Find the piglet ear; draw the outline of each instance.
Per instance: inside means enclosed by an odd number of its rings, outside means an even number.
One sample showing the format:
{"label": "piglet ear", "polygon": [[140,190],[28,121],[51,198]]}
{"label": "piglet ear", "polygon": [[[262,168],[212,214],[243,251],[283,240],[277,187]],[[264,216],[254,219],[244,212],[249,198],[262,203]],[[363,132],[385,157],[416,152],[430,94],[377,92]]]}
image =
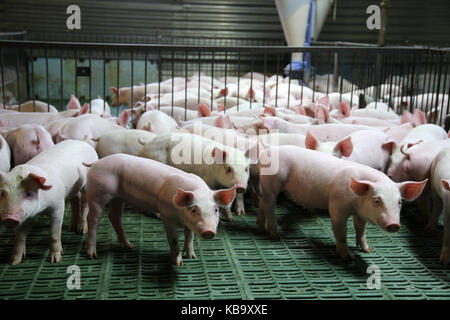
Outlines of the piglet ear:
{"label": "piglet ear", "polygon": [[29,181],[34,184],[35,184],[36,187],[40,189],[47,190],[51,189],[52,187],[51,185],[49,186],[43,184],[47,181],[46,180],[44,177],[36,175],[37,174],[30,173],[25,181],[26,181],[25,183]]}
{"label": "piglet ear", "polygon": [[209,107],[204,102],[200,102],[198,106],[198,113],[199,117],[207,117],[211,116],[211,111]]}
{"label": "piglet ear", "polygon": [[324,105],[324,106],[328,107],[330,104],[329,96],[325,96],[323,97],[318,100],[318,104]]}
{"label": "piglet ear", "polygon": [[211,155],[213,158],[215,163],[220,164],[221,164],[225,163],[226,159],[226,152],[217,147],[214,147],[211,153]]}
{"label": "piglet ear", "polygon": [[443,186],[445,190],[450,191],[450,179],[443,179],[441,180],[442,186]]}
{"label": "piglet ear", "polygon": [[87,113],[88,113],[89,109],[89,104],[87,103],[86,102],[80,110],[78,114],[78,116],[83,115]]}
{"label": "piglet ear", "polygon": [[425,180],[421,182],[417,182],[409,181],[401,183],[397,183],[398,186],[400,191],[401,195],[405,200],[412,201],[419,197],[423,190],[428,180],[427,178],[426,180]]}
{"label": "piglet ear", "polygon": [[294,111],[298,114],[302,115],[306,115],[306,113],[305,108],[301,105],[299,105]]}
{"label": "piglet ear", "polygon": [[124,110],[119,116],[118,120],[118,124],[123,127],[127,127],[128,122],[129,118],[129,112],[126,111],[128,110]]}
{"label": "piglet ear", "polygon": [[320,144],[320,143],[308,130],[307,133],[305,140],[305,146],[307,149],[316,150]]}
{"label": "piglet ear", "polygon": [[114,87],[110,87],[110,88],[114,94],[118,94],[118,89]]}
{"label": "piglet ear", "polygon": [[180,207],[186,206],[192,202],[194,198],[194,194],[192,192],[186,191],[181,188],[177,188],[176,193],[173,198],[174,201],[177,206]]}
{"label": "piglet ear", "polygon": [[228,129],[232,129],[233,127],[230,116],[228,115],[226,116],[225,116],[223,120],[224,128]]}
{"label": "piglet ear", "polygon": [[275,108],[267,106],[265,107],[264,108],[264,114],[267,114],[271,116],[275,116],[273,117],[277,116],[277,114]]}
{"label": "piglet ear", "polygon": [[391,153],[392,155],[392,153],[396,146],[396,142],[392,140],[388,140],[388,141],[382,144],[382,148],[388,151],[390,155]]}
{"label": "piglet ear", "polygon": [[263,117],[261,118],[259,118],[263,121],[263,125],[268,132],[271,132],[273,128],[274,129],[275,129],[277,125],[275,118],[267,119],[269,118]]}
{"label": "piglet ear", "polygon": [[224,88],[226,89],[221,89],[220,92],[221,96],[227,96],[229,91],[228,88]]}
{"label": "piglet ear", "polygon": [[412,117],[413,118],[413,122],[416,126],[420,125],[428,123],[427,122],[427,121],[425,113],[418,109],[415,109],[414,114]]}
{"label": "piglet ear", "polygon": [[351,180],[350,185],[351,189],[356,195],[361,196],[365,195],[369,190],[371,186],[371,183],[368,181],[361,180],[357,180],[352,177],[351,176]]}
{"label": "piglet ear", "polygon": [[313,103],[309,103],[308,105],[303,107],[304,112],[305,110],[305,115],[311,117],[311,118],[315,118],[315,113],[316,105]]}
{"label": "piglet ear", "polygon": [[352,153],[353,149],[353,145],[351,139],[351,137],[347,137],[347,138],[338,142],[335,147],[335,152],[339,152],[340,156],[349,157]]}
{"label": "piglet ear", "polygon": [[341,101],[339,104],[339,112],[345,117],[349,117],[351,114],[351,109],[349,103],[345,101]]}
{"label": "piglet ear", "polygon": [[314,117],[318,120],[319,124],[323,124],[328,122],[328,111],[322,106],[318,106],[316,109]]}
{"label": "piglet ear", "polygon": [[71,95],[69,102],[66,109],[69,110],[77,110],[81,109],[81,106],[79,100],[73,95]]}
{"label": "piglet ear", "polygon": [[214,126],[220,128],[225,128],[225,123],[224,118],[221,114],[220,116],[218,116],[214,123]]}
{"label": "piglet ear", "polygon": [[413,123],[413,117],[411,113],[409,111],[405,110],[403,113],[403,114],[401,118],[401,122],[402,124],[410,122]]}
{"label": "piglet ear", "polygon": [[223,206],[226,206],[230,204],[234,199],[236,195],[236,186],[235,184],[232,188],[219,190],[214,193],[214,198],[217,203]]}

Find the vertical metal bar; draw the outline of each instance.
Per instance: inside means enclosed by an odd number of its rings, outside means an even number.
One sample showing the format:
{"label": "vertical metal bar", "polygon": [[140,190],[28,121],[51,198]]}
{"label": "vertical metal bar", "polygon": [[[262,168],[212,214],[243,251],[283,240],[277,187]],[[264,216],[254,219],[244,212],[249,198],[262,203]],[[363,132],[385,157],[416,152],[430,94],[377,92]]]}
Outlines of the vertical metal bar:
{"label": "vertical metal bar", "polygon": [[[212,62],[211,71],[211,104],[210,107],[212,112],[213,110],[213,90],[214,72],[214,50],[212,53],[212,57],[211,64]],[[226,105],[225,104],[224,109],[226,109]]]}
{"label": "vertical metal bar", "polygon": [[336,52],[334,54],[334,62],[333,79],[333,90],[335,93],[338,89],[338,79],[339,67],[339,54],[340,53]]}
{"label": "vertical metal bar", "polygon": [[[226,106],[227,90],[227,52],[225,49],[225,55],[224,59],[225,67],[225,76],[224,87],[225,85],[224,94],[225,92],[224,97],[224,103]],[[226,113],[226,107],[224,110],[224,113]]]}
{"label": "vertical metal bar", "polygon": [[[424,90],[422,91],[425,91],[426,83],[426,76],[428,72],[429,55],[429,51],[426,56],[425,69],[423,80],[423,86]],[[421,103],[423,107],[424,94],[423,92],[422,95],[422,99]],[[427,110],[426,111],[427,113]]]}
{"label": "vertical metal bar", "polygon": [[133,110],[135,102],[134,101],[134,84],[134,63],[133,50],[130,51],[131,69],[131,106],[132,110]]}
{"label": "vertical metal bar", "polygon": [[330,55],[331,55],[329,51],[328,50],[327,57],[327,78],[326,91],[326,95],[330,94],[329,93],[329,89],[330,75]]}
{"label": "vertical metal bar", "polygon": [[265,49],[264,51],[264,71],[263,88],[263,107],[265,106],[266,94],[266,82],[267,64],[267,53]]}
{"label": "vertical metal bar", "polygon": [[172,49],[171,52],[171,74],[172,78],[171,93],[171,116],[173,116],[174,98],[174,49]]}
{"label": "vertical metal bar", "polygon": [[[447,94],[447,105],[446,112],[447,116],[449,114],[450,104],[450,84],[449,87],[449,92]],[[449,60],[450,54],[449,52],[446,52],[447,62],[446,67],[447,65],[447,68],[450,63],[450,58]],[[449,74],[447,73],[448,69],[447,71],[446,69],[446,79]],[[445,84],[444,87],[445,89]],[[443,103],[444,106],[444,101]],[[444,96],[443,99],[444,100]]]}
{"label": "vertical metal bar", "polygon": [[17,78],[16,84],[17,94],[17,102],[19,106],[19,110],[20,108],[20,84],[19,86],[20,81],[19,66],[18,68],[19,60],[19,55],[20,54],[16,53],[16,64],[15,66]]}
{"label": "vertical metal bar", "polygon": [[[443,56],[442,64],[445,65],[445,71],[441,76],[443,75],[444,77],[443,87],[442,94],[442,103],[440,115],[440,119],[439,123],[441,126],[442,122],[442,117],[444,113],[445,90],[447,81],[448,69],[449,62],[447,58],[449,57],[448,53],[442,53],[444,57]],[[448,114],[448,105],[447,107],[447,112],[446,110],[445,114]]]}
{"label": "vertical metal bar", "polygon": [[[338,79],[340,79],[339,91],[340,95],[339,97],[339,101],[342,101],[343,82],[343,75],[338,75]],[[340,64],[341,64],[340,68],[340,72],[343,73],[344,69],[344,56],[343,58],[344,53],[342,52],[339,53]],[[351,105],[350,107],[352,107]]]}
{"label": "vertical metal bar", "polygon": [[147,100],[147,50],[145,50],[144,55],[144,106]]}
{"label": "vertical metal bar", "polygon": [[[32,90],[33,108],[33,112],[35,109],[35,93],[34,76],[34,59],[32,51],[32,48],[30,48],[31,64],[32,77],[31,78],[32,86]],[[2,80],[3,78],[3,53],[2,55]]]}
{"label": "vertical metal bar", "polygon": [[276,90],[275,94],[276,92],[275,99],[275,108],[277,108],[278,94],[278,82],[279,72],[280,56],[278,52],[277,57],[277,61],[276,78]]}
{"label": "vertical metal bar", "polygon": [[292,65],[292,52],[290,52],[289,55],[289,62],[290,60],[289,67],[289,73],[288,77],[289,79],[288,86],[288,92],[287,109],[291,108],[290,107],[290,91],[291,83]]}
{"label": "vertical metal bar", "polygon": [[103,62],[103,110],[105,113],[106,109],[106,66],[105,55],[105,51],[104,48],[102,52]]}
{"label": "vertical metal bar", "polygon": [[241,78],[240,71],[241,54],[240,50],[239,52],[238,50],[238,77],[237,94],[237,111],[239,111],[239,106],[240,98],[239,94],[240,86],[240,76]]}
{"label": "vertical metal bar", "polygon": [[[440,89],[442,70],[443,64],[442,53],[439,53],[437,68],[439,68],[439,70],[440,71],[436,72],[436,75],[439,75],[436,80],[436,76],[434,82],[436,83],[437,81],[437,91],[435,87],[436,96],[435,107],[436,112],[438,110],[439,100]],[[441,125],[442,115],[443,111],[443,106],[441,106],[441,110],[439,111],[439,115],[436,116],[435,121],[437,125]]]}
{"label": "vertical metal bar", "polygon": [[[188,52],[186,49],[185,54],[185,108],[184,121],[186,121],[187,115],[187,87],[188,69]],[[172,87],[174,84],[175,83],[172,83]]]}
{"label": "vertical metal bar", "polygon": [[305,52],[302,52],[302,77],[301,94],[301,104],[303,104],[303,93],[305,81]]}
{"label": "vertical metal bar", "polygon": [[[117,53],[117,93],[117,107],[116,116],[119,116],[120,104],[119,105],[120,83],[120,51],[118,48]],[[133,120],[133,115],[131,112],[131,117]]]}
{"label": "vertical metal bar", "polygon": [[5,91],[5,84],[4,67],[3,48],[0,48],[0,65],[1,69],[2,85],[2,101],[6,109]]}
{"label": "vertical metal bar", "polygon": [[[316,90],[315,86],[316,72],[314,72],[313,77],[313,86],[312,91],[313,89],[312,101],[315,101],[315,90]],[[309,55],[309,65],[308,67],[310,71],[309,74],[311,74],[311,67],[313,64],[313,52],[310,52]]]}
{"label": "vertical metal bar", "polygon": [[89,75],[89,80],[88,78],[89,86],[89,111],[91,114],[92,104],[91,106],[92,96],[92,90],[91,86],[92,82],[91,79],[92,75],[91,64],[91,51],[89,47],[88,52],[88,57]]}
{"label": "vertical metal bar", "polygon": [[46,88],[47,106],[47,111],[50,112],[49,94],[49,81],[48,64],[48,53],[46,48],[44,51],[45,55],[46,69]]}
{"label": "vertical metal bar", "polygon": [[[354,73],[356,69],[355,65],[352,65],[353,75],[351,83],[351,89],[350,94],[351,92],[350,99],[350,105],[352,108],[353,104],[353,100],[354,86]],[[353,62],[357,61],[356,58],[356,51],[353,55]]]}
{"label": "vertical metal bar", "polygon": [[253,81],[254,63],[254,52],[252,48],[251,53],[251,73],[250,86],[250,90],[248,94],[251,95],[250,100],[250,109],[252,109],[253,91]]}
{"label": "vertical metal bar", "polygon": [[391,64],[389,76],[390,81],[389,82],[389,97],[387,102],[389,106],[391,106],[392,96],[393,78],[394,70],[394,66],[395,56],[392,52],[391,57]]}
{"label": "vertical metal bar", "polygon": [[61,106],[62,110],[64,108],[63,85],[64,81],[63,80],[63,59],[62,48],[60,51],[60,94]]}
{"label": "vertical metal bar", "polygon": [[200,91],[201,85],[200,77],[201,71],[201,52],[199,48],[198,55],[198,104],[200,104]]}
{"label": "vertical metal bar", "polygon": [[158,54],[159,65],[158,80],[158,110],[160,110],[160,88],[162,77],[162,61],[161,52],[159,49]]}
{"label": "vertical metal bar", "polygon": [[74,71],[75,79],[75,96],[78,97],[78,79],[77,72],[78,64],[77,55],[77,51],[75,48],[74,52],[75,66],[75,73]]}

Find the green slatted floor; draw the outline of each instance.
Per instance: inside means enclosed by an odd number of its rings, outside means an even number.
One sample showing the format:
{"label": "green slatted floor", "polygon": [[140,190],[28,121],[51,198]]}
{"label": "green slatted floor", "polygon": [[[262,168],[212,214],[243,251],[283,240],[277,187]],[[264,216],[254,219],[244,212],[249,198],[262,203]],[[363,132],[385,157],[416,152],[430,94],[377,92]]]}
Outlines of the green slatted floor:
{"label": "green slatted floor", "polygon": [[[235,217],[235,223],[221,222],[216,238],[210,241],[195,239],[194,244],[198,259],[191,260],[185,259],[182,267],[173,266],[168,259],[168,245],[161,221],[129,210],[124,215],[124,227],[135,248],[131,250],[121,248],[116,241],[116,236],[105,213],[100,226],[97,247],[99,258],[90,261],[85,258],[84,242],[87,236],[81,236],[67,231],[70,219],[67,211],[62,236],[64,253],[62,262],[58,264],[49,264],[48,235],[48,219],[44,217],[38,219],[27,240],[27,256],[19,266],[11,266],[7,264],[13,246],[13,233],[3,228],[0,234],[0,299],[220,299],[450,299],[450,269],[438,264],[442,235],[442,227],[433,235],[423,235],[423,226],[416,221],[414,208],[402,213],[402,227],[399,233],[389,234],[374,226],[368,226],[367,239],[375,252],[368,254],[355,250],[353,223],[348,223],[350,248],[356,255],[355,263],[344,263],[336,255],[330,219],[326,213],[310,215],[289,199],[281,198],[277,207],[277,216],[282,241],[272,241],[264,234],[258,233],[255,226],[256,210],[247,202],[247,217]],[[367,290],[367,267],[375,263],[381,270],[381,290]],[[67,267],[74,264],[81,268],[81,290],[67,290]],[[178,235],[183,239],[182,227]]]}

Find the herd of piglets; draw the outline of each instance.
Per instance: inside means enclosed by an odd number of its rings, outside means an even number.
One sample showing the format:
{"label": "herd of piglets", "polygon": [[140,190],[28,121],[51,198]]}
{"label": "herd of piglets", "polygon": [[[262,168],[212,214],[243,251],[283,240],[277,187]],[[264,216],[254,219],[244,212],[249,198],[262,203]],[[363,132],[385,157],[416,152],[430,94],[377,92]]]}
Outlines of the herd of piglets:
{"label": "herd of piglets", "polygon": [[[47,214],[50,218],[50,262],[60,262],[62,254],[61,229],[67,199],[72,209],[70,231],[87,234],[86,253],[88,258],[97,257],[96,236],[103,209],[109,205],[108,216],[122,246],[132,248],[121,222],[125,204],[154,215],[162,221],[170,247],[170,260],[177,265],[183,265],[182,252],[185,258],[196,258],[193,245],[194,233],[206,240],[215,238],[220,218],[233,222],[233,214],[245,215],[244,195],[248,195],[259,208],[256,222],[260,232],[266,230],[272,239],[280,238],[274,213],[279,193],[286,193],[307,210],[327,209],[330,215],[338,254],[342,259],[352,259],[352,254],[347,243],[347,220],[352,217],[356,235],[356,245],[365,252],[372,252],[365,235],[366,223],[375,224],[387,232],[399,232],[402,200],[417,202],[427,232],[436,229],[440,215],[444,210],[444,237],[440,263],[448,264],[450,257],[450,139],[446,129],[428,122],[432,119],[449,117],[442,113],[448,104],[448,95],[424,94],[411,97],[403,96],[400,87],[388,82],[380,87],[383,100],[370,102],[363,108],[357,108],[361,93],[366,101],[371,101],[374,88],[357,89],[344,93],[322,93],[319,81],[314,90],[295,80],[276,75],[270,78],[255,72],[239,77],[217,78],[196,74],[188,78],[172,78],[164,81],[123,88],[112,88],[113,100],[111,106],[100,97],[82,105],[73,94],[64,111],[38,100],[18,105],[0,105],[0,213],[2,224],[15,230],[15,243],[10,264],[18,264],[26,255],[26,237],[36,214]],[[176,227],[180,224],[184,227],[184,249],[180,251]],[[118,106],[127,106],[119,115]],[[396,111],[406,109],[400,117]],[[414,101],[415,111],[409,106]]]}

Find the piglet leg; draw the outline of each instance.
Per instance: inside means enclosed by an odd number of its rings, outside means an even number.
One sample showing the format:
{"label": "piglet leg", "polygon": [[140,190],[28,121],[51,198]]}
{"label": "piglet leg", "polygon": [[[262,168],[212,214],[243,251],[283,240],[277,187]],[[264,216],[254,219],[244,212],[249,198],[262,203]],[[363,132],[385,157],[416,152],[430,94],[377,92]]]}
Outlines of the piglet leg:
{"label": "piglet leg", "polygon": [[87,216],[89,211],[87,199],[86,190],[82,190],[84,191],[81,191],[81,221],[79,222],[78,229],[78,233],[81,234],[86,234],[88,230]]}
{"label": "piglet leg", "polygon": [[450,242],[450,210],[447,208],[445,208],[444,215],[444,229],[443,246],[441,252],[440,259],[440,263],[446,265],[448,264],[450,256],[449,250]]}
{"label": "piglet leg", "polygon": [[244,194],[243,192],[241,193],[237,193],[235,203],[235,212],[236,212],[238,216],[245,215],[244,198]]}
{"label": "piglet leg", "polygon": [[336,241],[336,247],[338,255],[344,260],[350,260],[353,258],[348,247],[347,242],[347,218],[341,218],[337,219],[332,219],[332,226]]}
{"label": "piglet leg", "polygon": [[12,265],[16,265],[20,263],[22,259],[22,257],[26,257],[26,240],[27,234],[31,228],[32,227],[32,223],[29,219],[18,226],[15,233],[15,242],[13,254],[10,263]]}
{"label": "piglet leg", "polygon": [[118,198],[114,198],[109,204],[110,208],[108,214],[110,220],[117,235],[119,243],[126,248],[132,248],[134,247],[128,240],[123,227],[121,219],[123,213],[124,201]]}
{"label": "piglet leg", "polygon": [[166,233],[170,248],[170,256],[172,261],[175,265],[179,266],[183,265],[182,256],[179,246],[177,233],[176,230],[176,226],[174,223],[164,220],[163,219],[164,228],[165,226]]}
{"label": "piglet leg", "polygon": [[188,228],[186,227],[184,227],[184,236],[185,238],[184,243],[184,247],[183,252],[187,253],[186,254],[186,258],[190,259],[190,258],[194,259],[197,258],[194,251],[193,241],[194,237],[194,232]]}
{"label": "piglet leg", "polygon": [[439,219],[443,206],[442,200],[433,192],[432,197],[433,209],[432,207],[431,213],[428,218],[428,222],[425,228],[425,232],[430,233],[436,230],[436,228],[439,223]]}
{"label": "piglet leg", "polygon": [[71,199],[70,200],[72,214],[71,217],[71,223],[69,229],[69,231],[75,232],[78,231],[78,227],[80,222],[81,214],[80,202],[81,196],[80,192],[78,192],[78,194]]}
{"label": "piglet leg", "polygon": [[51,221],[50,222],[50,249],[51,253],[50,262],[53,263],[59,263],[61,260],[61,256],[63,252],[61,241],[61,231],[64,213],[64,200],[60,206],[60,207],[54,209],[50,217]]}
{"label": "piglet leg", "polygon": [[372,250],[368,244],[366,238],[365,230],[366,224],[366,222],[358,216],[357,215],[353,215],[353,222],[356,235],[356,244],[365,252],[369,254]]}

